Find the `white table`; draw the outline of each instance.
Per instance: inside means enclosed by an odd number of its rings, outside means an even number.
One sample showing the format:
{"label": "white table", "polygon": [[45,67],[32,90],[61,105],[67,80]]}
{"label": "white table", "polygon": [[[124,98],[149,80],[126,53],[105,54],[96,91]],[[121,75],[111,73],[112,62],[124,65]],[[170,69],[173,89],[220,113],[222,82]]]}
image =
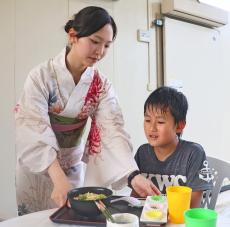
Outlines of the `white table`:
{"label": "white table", "polygon": [[[49,218],[50,215],[54,213],[56,209],[49,209],[51,210],[47,210],[33,213],[19,217],[13,218],[6,221],[0,222],[0,227],[69,227],[80,226],[78,225],[61,224],[52,222]],[[167,227],[184,227],[184,225],[177,225],[167,224]]]}
{"label": "white table", "polygon": [[[0,227],[69,227],[78,226],[76,225],[63,224],[59,224],[52,222],[49,218],[49,216],[54,213],[56,209],[49,209],[51,210],[47,210],[33,213],[19,217],[14,218],[6,220],[7,221],[0,222]],[[230,191],[226,191],[228,192],[220,193],[216,207],[216,208],[218,215],[217,227],[230,227]],[[168,224],[165,226],[170,227],[184,227],[185,225]]]}

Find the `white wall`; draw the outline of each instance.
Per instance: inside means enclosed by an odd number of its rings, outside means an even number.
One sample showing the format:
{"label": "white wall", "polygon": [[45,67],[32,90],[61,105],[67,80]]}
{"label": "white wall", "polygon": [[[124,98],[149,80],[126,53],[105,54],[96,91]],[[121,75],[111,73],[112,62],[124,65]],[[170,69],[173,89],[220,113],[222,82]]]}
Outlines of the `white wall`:
{"label": "white wall", "polygon": [[0,1],[0,26],[1,30],[0,41],[0,73],[1,80],[0,87],[0,123],[1,127],[0,132],[0,142],[1,146],[0,155],[0,180],[1,184],[0,189],[0,218],[5,217],[9,215],[15,215],[15,199],[14,178],[15,156],[14,127],[13,114],[15,94],[14,83],[15,61],[15,44],[14,40],[15,34],[15,16],[14,12],[15,12],[14,0],[9,0],[5,1]]}
{"label": "white wall", "polygon": [[68,18],[68,0],[15,0],[15,41],[15,47],[14,51],[15,57],[15,87],[16,93],[15,98],[17,100],[23,87],[24,81],[29,71],[40,62],[42,62],[56,55],[64,47],[66,38],[65,39],[64,25]]}
{"label": "white wall", "polygon": [[[10,217],[16,215],[16,209],[14,179],[15,154],[14,125],[13,108],[23,86],[24,81],[30,69],[39,63],[55,55],[64,47],[66,38],[63,27],[68,17],[81,8],[87,5],[99,5],[107,8],[114,17],[118,27],[118,36],[106,59],[99,66],[104,73],[111,79],[117,91],[126,122],[126,128],[131,135],[135,151],[140,144],[145,142],[143,130],[143,104],[149,93],[146,89],[148,76],[148,48],[146,43],[141,43],[137,41],[137,29],[147,29],[147,0],[122,0],[113,2],[108,0],[6,0],[0,0],[0,23],[1,27],[0,44],[0,67],[1,71],[0,96],[1,104],[0,115],[1,131],[0,129],[1,148],[0,171],[1,186],[0,191],[0,217]],[[225,75],[224,86],[225,90],[230,83],[230,71],[229,64],[230,46],[229,42],[230,38],[230,25],[226,27],[222,37],[223,50],[223,65],[222,74]],[[226,131],[222,131],[223,135],[223,142],[226,150],[217,152],[227,152],[229,135],[227,124]],[[216,120],[223,116],[229,123],[229,114],[224,112],[221,116],[218,114]],[[229,105],[227,100],[230,98],[230,93],[226,99],[226,105]]]}
{"label": "white wall", "polygon": [[147,1],[139,0],[134,1],[130,0],[122,1],[122,0],[115,3],[115,17],[118,28],[118,36],[116,42],[114,43],[115,53],[115,60],[114,64],[115,72],[115,84],[122,108],[125,119],[127,129],[131,136],[134,147],[134,150],[145,141],[143,127],[143,109],[144,102],[148,94],[147,88],[148,76],[148,43],[137,42],[137,29],[147,29]]}

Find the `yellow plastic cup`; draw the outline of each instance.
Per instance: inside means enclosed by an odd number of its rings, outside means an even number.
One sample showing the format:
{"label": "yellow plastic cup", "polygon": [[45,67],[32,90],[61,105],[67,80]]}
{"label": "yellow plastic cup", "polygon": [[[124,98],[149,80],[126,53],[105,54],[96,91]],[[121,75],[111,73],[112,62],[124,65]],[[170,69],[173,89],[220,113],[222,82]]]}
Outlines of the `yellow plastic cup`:
{"label": "yellow plastic cup", "polygon": [[188,187],[184,186],[170,186],[166,188],[166,192],[167,196],[168,206],[169,222],[176,224],[182,224],[185,222],[184,217],[184,212],[190,208],[191,197],[192,189]]}

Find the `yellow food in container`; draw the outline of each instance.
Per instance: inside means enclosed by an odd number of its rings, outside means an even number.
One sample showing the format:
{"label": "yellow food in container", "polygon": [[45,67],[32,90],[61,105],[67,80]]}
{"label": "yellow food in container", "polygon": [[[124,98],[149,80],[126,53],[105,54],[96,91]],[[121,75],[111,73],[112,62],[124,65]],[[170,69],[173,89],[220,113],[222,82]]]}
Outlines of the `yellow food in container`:
{"label": "yellow food in container", "polygon": [[144,212],[144,213],[145,218],[152,219],[156,219],[154,220],[158,219],[156,220],[162,219],[163,215],[162,211],[156,210],[148,210]]}

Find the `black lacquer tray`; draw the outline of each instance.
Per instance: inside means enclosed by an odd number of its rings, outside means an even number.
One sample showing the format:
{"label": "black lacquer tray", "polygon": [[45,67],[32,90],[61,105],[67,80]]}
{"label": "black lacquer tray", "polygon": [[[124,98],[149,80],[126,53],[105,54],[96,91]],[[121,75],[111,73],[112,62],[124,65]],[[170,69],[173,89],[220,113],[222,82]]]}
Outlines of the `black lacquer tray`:
{"label": "black lacquer tray", "polygon": [[[84,226],[106,226],[106,221],[103,215],[101,215],[94,217],[85,217],[80,215],[76,213],[76,211],[66,206],[64,206],[60,208],[50,216],[50,220],[51,220],[56,223],[71,224]],[[136,215],[140,218],[141,214],[143,207],[140,208],[134,207],[129,206],[127,202],[123,201],[119,201],[109,205],[108,208],[112,214],[119,213],[131,213]],[[164,224],[162,225],[152,223],[150,224],[141,223],[140,221],[140,226],[147,227],[165,226]],[[112,199],[118,198],[121,196],[112,196]]]}

